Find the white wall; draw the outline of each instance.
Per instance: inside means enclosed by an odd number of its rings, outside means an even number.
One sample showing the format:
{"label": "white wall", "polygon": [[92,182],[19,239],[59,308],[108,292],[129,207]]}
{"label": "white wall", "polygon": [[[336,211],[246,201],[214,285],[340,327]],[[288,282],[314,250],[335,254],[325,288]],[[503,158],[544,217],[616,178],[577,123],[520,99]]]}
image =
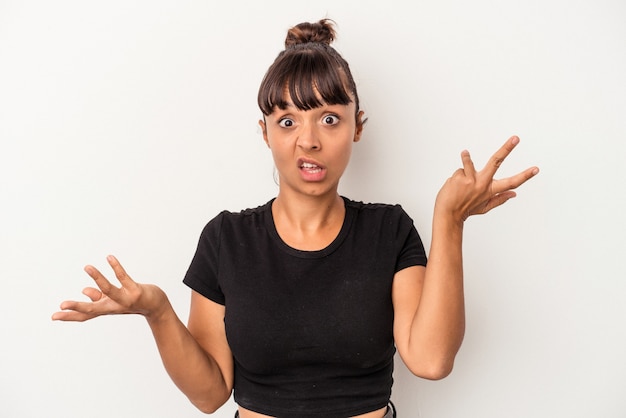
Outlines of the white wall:
{"label": "white wall", "polygon": [[[280,49],[288,26],[329,16],[338,22],[339,40],[336,45],[352,65],[369,121],[341,190],[357,200],[399,202],[411,213],[427,245],[430,239],[430,216],[437,189],[459,164],[459,151],[468,147],[479,166],[513,133],[523,140],[500,171],[504,177],[533,164],[542,167],[541,175],[519,190],[519,197],[490,215],[469,219],[465,239],[468,331],[453,374],[440,383],[411,377],[398,361],[393,397],[404,417],[623,417],[626,413],[626,335],[624,215],[626,140],[626,4],[621,0],[475,1],[316,1],[304,5],[291,1],[236,2],[180,1],[5,1],[0,1],[0,330],[2,337],[0,364],[0,415],[8,417],[201,417],[166,376],[144,319],[136,317],[109,317],[82,324],[53,323],[49,318],[63,299],[80,298],[80,289],[92,284],[81,268],[88,263],[105,268],[105,255],[115,253],[137,280],[163,286],[182,318],[186,319],[189,291],[181,282],[203,224],[221,209],[239,209],[264,203],[276,193],[270,156],[257,129],[256,89],[265,70]],[[231,417],[235,405],[229,404],[214,416]]]}

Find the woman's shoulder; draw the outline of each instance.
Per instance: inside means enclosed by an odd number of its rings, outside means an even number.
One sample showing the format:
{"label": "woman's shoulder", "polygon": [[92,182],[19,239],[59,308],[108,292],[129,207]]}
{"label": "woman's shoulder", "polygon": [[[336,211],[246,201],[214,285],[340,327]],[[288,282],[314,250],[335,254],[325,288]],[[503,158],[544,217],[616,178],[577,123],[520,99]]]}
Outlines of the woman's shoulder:
{"label": "woman's shoulder", "polygon": [[402,206],[398,203],[369,202],[355,200],[342,196],[344,200],[346,206],[360,211],[371,211],[375,212],[377,211],[381,212],[390,211],[403,211]]}
{"label": "woman's shoulder", "polygon": [[240,210],[234,210],[224,209],[208,221],[203,228],[203,234],[216,234],[227,225],[234,227],[243,226],[248,223],[255,223],[263,222],[264,217],[271,209],[273,199],[261,205]]}
{"label": "woman's shoulder", "polygon": [[261,205],[255,207],[251,207],[243,209],[237,211],[233,211],[225,210],[222,212],[223,216],[227,216],[235,218],[244,218],[264,214],[271,210],[272,203],[274,200],[274,198]]}
{"label": "woman's shoulder", "polygon": [[224,209],[220,212],[210,221],[227,219],[232,220],[240,220],[261,215],[267,213],[271,208],[272,203],[274,199],[273,199],[261,205],[238,210]]}
{"label": "woman's shoulder", "polygon": [[412,224],[413,220],[404,209],[400,203],[366,202],[351,199],[343,197],[348,211],[352,211],[360,221],[368,223],[373,222],[381,222],[386,224],[390,223],[393,224],[397,223],[404,224]]}

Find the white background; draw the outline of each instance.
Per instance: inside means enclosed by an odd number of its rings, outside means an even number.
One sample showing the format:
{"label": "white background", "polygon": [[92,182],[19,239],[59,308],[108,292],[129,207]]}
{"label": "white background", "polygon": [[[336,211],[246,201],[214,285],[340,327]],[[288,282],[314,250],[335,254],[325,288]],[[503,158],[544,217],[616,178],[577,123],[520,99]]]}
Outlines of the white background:
{"label": "white background", "polygon": [[[429,1],[234,1],[0,1],[0,416],[8,417],[202,417],[171,382],[162,367],[148,328],[141,317],[108,317],[81,324],[54,323],[49,319],[62,300],[81,298],[80,289],[92,284],[82,268],[88,262],[106,270],[105,255],[117,254],[135,280],[157,283],[168,293],[177,312],[186,321],[190,291],[181,283],[203,225],[222,209],[238,210],[264,203],[276,194],[271,157],[257,128],[256,92],[263,74],[281,48],[287,28],[299,22],[329,17],[337,21],[339,38],[335,46],[351,64],[369,121],[340,191],[356,200],[401,203],[411,215],[428,247],[432,206],[440,185],[460,164],[459,153],[467,147],[479,167],[512,134],[523,140],[498,173],[503,177],[535,164],[542,173],[519,190],[519,196],[495,212],[468,220],[464,239],[468,330],[452,376],[435,383],[411,376],[398,360],[393,397],[403,417],[626,417],[626,304],[624,187],[626,150],[626,5],[622,0]],[[231,417],[235,407],[230,401],[215,417]]]}

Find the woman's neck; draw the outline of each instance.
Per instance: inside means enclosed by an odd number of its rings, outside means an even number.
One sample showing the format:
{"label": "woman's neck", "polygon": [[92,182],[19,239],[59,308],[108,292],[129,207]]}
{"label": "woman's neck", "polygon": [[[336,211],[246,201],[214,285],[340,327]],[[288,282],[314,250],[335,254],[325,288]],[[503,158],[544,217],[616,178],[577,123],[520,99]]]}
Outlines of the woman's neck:
{"label": "woman's neck", "polygon": [[337,194],[326,196],[287,196],[283,193],[279,193],[272,205],[272,213],[277,232],[286,244],[300,250],[312,251],[325,248],[336,238],[343,224],[345,216],[345,205],[342,197]]}

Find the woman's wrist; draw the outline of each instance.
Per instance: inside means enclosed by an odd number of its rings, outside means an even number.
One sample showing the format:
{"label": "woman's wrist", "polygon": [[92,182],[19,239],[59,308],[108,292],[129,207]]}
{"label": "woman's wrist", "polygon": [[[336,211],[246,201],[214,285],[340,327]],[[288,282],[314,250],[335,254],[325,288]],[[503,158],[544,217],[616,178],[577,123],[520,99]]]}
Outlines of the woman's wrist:
{"label": "woman's wrist", "polygon": [[465,215],[457,211],[442,208],[441,205],[436,204],[434,209],[433,216],[433,227],[440,227],[446,230],[463,230],[464,223],[467,218]]}
{"label": "woman's wrist", "polygon": [[144,285],[149,303],[145,310],[140,313],[147,319],[149,323],[154,324],[166,320],[171,312],[173,312],[171,305],[164,291],[157,286],[153,285]]}

